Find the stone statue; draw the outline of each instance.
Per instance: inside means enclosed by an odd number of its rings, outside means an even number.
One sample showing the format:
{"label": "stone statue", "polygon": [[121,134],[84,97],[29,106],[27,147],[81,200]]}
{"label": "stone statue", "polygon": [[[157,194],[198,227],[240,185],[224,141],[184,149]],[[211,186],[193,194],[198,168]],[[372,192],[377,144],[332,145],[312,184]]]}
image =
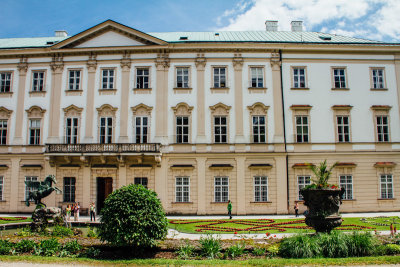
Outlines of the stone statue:
{"label": "stone statue", "polygon": [[61,193],[60,189],[54,186],[53,188],[52,183],[57,183],[56,179],[54,175],[50,175],[46,177],[44,181],[40,182],[41,181],[25,181],[26,186],[34,190],[32,191],[31,191],[26,199],[26,206],[30,207],[30,203],[29,200],[33,199],[38,208],[40,206],[46,207],[46,205],[40,201],[44,198],[51,194],[54,191]]}

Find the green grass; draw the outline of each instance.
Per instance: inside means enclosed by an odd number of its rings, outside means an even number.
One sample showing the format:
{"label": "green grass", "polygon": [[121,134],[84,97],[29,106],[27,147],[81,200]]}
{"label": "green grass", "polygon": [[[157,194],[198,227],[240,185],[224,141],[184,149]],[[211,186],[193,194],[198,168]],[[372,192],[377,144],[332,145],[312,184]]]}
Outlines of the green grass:
{"label": "green grass", "polygon": [[[28,217],[27,219],[22,219],[24,220],[19,219],[16,217],[0,217],[0,224],[6,224],[15,223],[26,222],[30,222],[32,221],[31,218]],[[6,218],[11,220],[2,220],[2,218]]]}
{"label": "green grass", "polygon": [[11,262],[16,262],[21,261],[35,263],[61,263],[66,264],[70,263],[107,266],[146,265],[173,265],[177,266],[184,265],[205,265],[209,266],[214,265],[243,266],[249,265],[254,266],[281,266],[318,265],[364,265],[387,264],[400,264],[400,256],[361,257],[345,258],[328,258],[306,259],[292,259],[272,258],[245,260],[241,261],[233,260],[184,260],[162,259],[144,259],[122,260],[97,260],[85,258],[62,258],[33,256],[0,256],[0,261]]}
{"label": "green grass", "polygon": [[[304,217],[297,219],[274,219],[273,222],[269,221],[252,219],[234,220],[236,219],[228,220],[169,220],[169,228],[186,233],[194,233],[198,234],[205,233],[226,233],[249,234],[269,233],[273,234],[280,233],[299,233],[314,232],[314,230],[309,229],[305,229]],[[364,231],[386,231],[390,230],[390,223],[394,221],[396,227],[400,230],[400,217],[385,217],[383,218],[366,218],[368,221],[361,221],[360,218],[343,218],[342,226],[338,229],[345,231],[363,230]],[[299,222],[292,224],[283,224],[288,222]],[[301,229],[292,229],[293,226],[299,227]],[[181,222],[190,222],[187,224],[178,224]],[[261,226],[257,229],[249,229],[249,228]],[[170,222],[176,222],[175,224]]]}

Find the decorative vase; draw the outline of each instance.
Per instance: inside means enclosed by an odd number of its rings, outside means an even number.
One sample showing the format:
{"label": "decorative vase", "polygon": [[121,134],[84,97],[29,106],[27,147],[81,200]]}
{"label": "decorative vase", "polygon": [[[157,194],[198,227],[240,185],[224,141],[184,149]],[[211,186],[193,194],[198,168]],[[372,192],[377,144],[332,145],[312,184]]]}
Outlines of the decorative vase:
{"label": "decorative vase", "polygon": [[344,188],[340,189],[302,189],[301,194],[303,195],[304,203],[308,208],[308,211],[306,215],[305,223],[309,226],[314,228],[318,232],[329,232],[336,227],[340,226],[342,222],[342,218],[339,214],[339,209],[342,202],[341,200],[344,193]]}

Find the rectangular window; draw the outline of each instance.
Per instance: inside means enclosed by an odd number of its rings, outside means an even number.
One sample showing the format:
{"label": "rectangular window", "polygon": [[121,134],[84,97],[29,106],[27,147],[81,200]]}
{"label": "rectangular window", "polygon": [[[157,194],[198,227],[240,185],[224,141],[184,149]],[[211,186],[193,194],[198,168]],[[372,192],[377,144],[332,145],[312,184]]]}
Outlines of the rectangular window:
{"label": "rectangular window", "polygon": [[296,127],[296,142],[299,143],[304,143],[309,142],[309,129],[308,116],[297,116],[295,117]]}
{"label": "rectangular window", "polygon": [[7,132],[8,120],[0,120],[0,145],[6,145],[7,143]]}
{"label": "rectangular window", "polygon": [[226,68],[224,67],[215,67],[213,70],[213,74],[214,88],[225,88],[226,86]]}
{"label": "rectangular window", "polygon": [[102,72],[102,88],[100,89],[114,89],[115,69],[103,69]]}
{"label": "rectangular window", "polygon": [[297,68],[293,68],[293,87],[296,88],[306,88],[306,72],[305,68],[301,68],[295,67]]}
{"label": "rectangular window", "polygon": [[103,144],[112,143],[113,129],[113,118],[111,117],[101,117],[100,120],[100,144]]}
{"label": "rectangular window", "polygon": [[4,177],[2,176],[0,176],[0,200],[4,200],[3,194],[4,188]]}
{"label": "rectangular window", "polygon": [[255,176],[254,179],[254,201],[257,202],[267,202],[268,200],[268,178],[265,176]]}
{"label": "rectangular window", "polygon": [[31,74],[33,75],[32,91],[36,92],[40,92],[44,91],[44,84],[45,72],[43,71],[35,71]]}
{"label": "rectangular window", "polygon": [[29,122],[29,144],[32,145],[39,145],[40,143],[40,128],[41,120],[39,119],[30,119]]}
{"label": "rectangular window", "polygon": [[66,144],[77,144],[78,142],[78,118],[67,118],[66,121]]}
{"label": "rectangular window", "polygon": [[339,184],[341,188],[344,188],[345,192],[343,196],[343,200],[344,199],[350,200],[353,199],[353,182],[352,175],[340,175],[339,178]]}
{"label": "rectangular window", "polygon": [[349,120],[349,117],[347,116],[337,116],[337,128],[338,142],[349,142],[350,140]]}
{"label": "rectangular window", "polygon": [[189,177],[176,177],[176,202],[190,202],[190,182]]}
{"label": "rectangular window", "polygon": [[228,177],[215,177],[214,190],[214,198],[215,196],[214,202],[228,202],[229,198],[229,184]]}
{"label": "rectangular window", "polygon": [[176,87],[179,88],[188,88],[189,86],[189,68],[187,67],[180,67],[176,68],[176,78],[177,76]]}
{"label": "rectangular window", "polygon": [[254,116],[252,117],[253,129],[253,142],[256,143],[265,143],[266,141],[266,125],[265,116]]}
{"label": "rectangular window", "polygon": [[263,72],[263,68],[261,67],[252,67],[251,69],[250,67],[251,79],[251,87],[256,88],[263,88],[264,86]]}
{"label": "rectangular window", "polygon": [[334,84],[334,88],[346,88],[346,84],[345,69],[343,68],[334,68],[333,71]]}
{"label": "rectangular window", "polygon": [[63,201],[66,202],[75,202],[75,188],[76,181],[75,177],[64,177],[64,184],[63,197]]}
{"label": "rectangular window", "polygon": [[136,70],[136,88],[141,89],[148,89],[149,87],[149,68],[139,68],[137,69]]}
{"label": "rectangular window", "polygon": [[380,176],[381,195],[382,200],[383,199],[389,199],[393,198],[393,179],[391,174],[383,174],[381,175]]}
{"label": "rectangular window", "polygon": [[372,69],[372,76],[373,88],[376,89],[381,89],[385,88],[384,73],[384,69]]}
{"label": "rectangular window", "polygon": [[311,177],[309,176],[299,176],[297,177],[298,185],[298,200],[303,200],[303,196],[301,195],[300,190],[308,185],[312,184],[311,183]]}
{"label": "rectangular window", "polygon": [[141,116],[135,118],[135,135],[136,137],[135,142],[138,143],[148,143],[148,126],[149,128],[148,121],[148,117],[145,116],[141,117]]}
{"label": "rectangular window", "polygon": [[176,119],[176,142],[179,143],[188,143],[189,141],[189,117],[185,116],[177,116]]}
{"label": "rectangular window", "polygon": [[377,136],[378,142],[388,142],[389,140],[389,131],[388,116],[377,116],[376,119],[377,132]]}
{"label": "rectangular window", "polygon": [[[28,187],[25,183],[25,198],[23,199],[28,200],[29,194],[31,192],[35,189],[30,187]],[[38,177],[34,176],[26,176],[25,179],[25,181],[38,181]],[[32,199],[29,200],[32,201]]]}
{"label": "rectangular window", "polygon": [[148,178],[146,177],[135,177],[134,180],[134,184],[136,184],[144,186],[146,188],[148,188]]}
{"label": "rectangular window", "polygon": [[0,93],[10,92],[11,90],[11,83],[12,73],[10,72],[1,72],[0,75]]}
{"label": "rectangular window", "polygon": [[80,90],[81,72],[80,70],[69,70],[68,85],[68,90]]}
{"label": "rectangular window", "polygon": [[214,139],[215,143],[227,143],[227,117],[225,116],[215,116],[214,119]]}

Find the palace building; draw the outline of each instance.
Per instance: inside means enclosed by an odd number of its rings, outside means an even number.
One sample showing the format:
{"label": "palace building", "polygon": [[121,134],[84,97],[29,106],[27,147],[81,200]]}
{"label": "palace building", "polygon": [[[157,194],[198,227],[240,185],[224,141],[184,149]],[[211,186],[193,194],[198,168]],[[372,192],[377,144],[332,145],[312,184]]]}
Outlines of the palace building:
{"label": "palace building", "polygon": [[29,191],[24,182],[31,180],[42,180],[49,174],[55,175],[62,194],[53,194],[44,200],[47,205],[61,207],[79,201],[84,212],[93,201],[100,210],[107,195],[116,189],[131,183],[142,184],[157,193],[168,214],[225,214],[228,199],[233,202],[233,214],[293,214],[294,201],[300,201],[300,210],[304,210],[298,190],[310,183],[312,178],[308,164],[318,164],[326,159],[330,165],[338,161],[330,181],[346,189],[341,212],[398,211],[400,190],[400,45],[323,33],[303,31],[302,21],[292,21],[292,31],[277,31],[277,21],[266,21],[266,31],[216,32],[179,32],[145,33],[111,20],[106,21],[70,37],[65,31],[57,31],[53,37],[0,39],[0,212],[21,213],[31,212],[35,206],[25,207],[25,200]]}

